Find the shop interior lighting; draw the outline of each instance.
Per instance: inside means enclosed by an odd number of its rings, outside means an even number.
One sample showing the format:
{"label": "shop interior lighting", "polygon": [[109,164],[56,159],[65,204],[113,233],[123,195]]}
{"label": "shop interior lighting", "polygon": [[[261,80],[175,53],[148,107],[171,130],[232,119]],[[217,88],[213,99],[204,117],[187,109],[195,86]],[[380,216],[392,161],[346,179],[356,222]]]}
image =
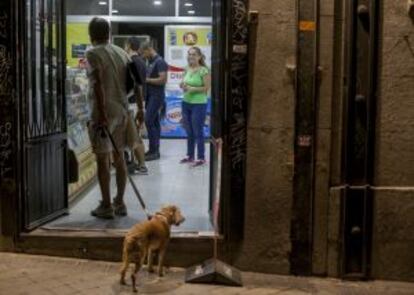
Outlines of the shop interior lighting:
{"label": "shop interior lighting", "polygon": [[190,10],[189,9],[188,14],[195,14],[195,10]]}
{"label": "shop interior lighting", "polygon": [[193,5],[193,3],[190,3],[188,2],[183,5],[187,7],[192,7]]}
{"label": "shop interior lighting", "polygon": [[153,2],[155,6],[159,6],[162,5],[162,1],[158,0],[156,0]]}
{"label": "shop interior lighting", "polygon": [[115,9],[111,11],[113,12],[111,13],[115,14],[119,13],[119,11]]}
{"label": "shop interior lighting", "polygon": [[99,1],[99,5],[106,6],[107,4],[107,2],[105,1]]}

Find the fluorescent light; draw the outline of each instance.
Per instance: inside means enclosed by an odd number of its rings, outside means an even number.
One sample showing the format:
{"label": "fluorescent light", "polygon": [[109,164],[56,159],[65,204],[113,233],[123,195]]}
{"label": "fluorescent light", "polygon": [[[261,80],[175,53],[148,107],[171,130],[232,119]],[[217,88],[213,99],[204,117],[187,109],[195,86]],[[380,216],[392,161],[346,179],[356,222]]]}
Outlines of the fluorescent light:
{"label": "fluorescent light", "polygon": [[188,14],[195,14],[195,10],[190,10],[189,9]]}
{"label": "fluorescent light", "polygon": [[107,6],[107,2],[105,1],[99,1],[99,5],[105,6],[106,4]]}
{"label": "fluorescent light", "polygon": [[158,6],[162,5],[162,1],[158,0],[156,0],[152,3],[157,6]]}
{"label": "fluorescent light", "polygon": [[185,3],[184,6],[188,7],[192,7],[194,5],[191,3]]}
{"label": "fluorescent light", "polygon": [[114,10],[113,8],[112,13],[117,14],[115,13],[119,13],[119,11],[115,9]]}

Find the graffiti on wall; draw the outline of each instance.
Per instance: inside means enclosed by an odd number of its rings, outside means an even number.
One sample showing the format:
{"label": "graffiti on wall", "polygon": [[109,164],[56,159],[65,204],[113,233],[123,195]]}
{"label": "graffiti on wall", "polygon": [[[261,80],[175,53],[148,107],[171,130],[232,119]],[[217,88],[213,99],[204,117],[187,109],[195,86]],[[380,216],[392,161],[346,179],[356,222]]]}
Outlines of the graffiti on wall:
{"label": "graffiti on wall", "polygon": [[229,141],[230,149],[231,165],[234,175],[244,178],[245,165],[246,159],[246,147],[247,137],[246,133],[247,117],[247,107],[248,63],[247,47],[248,39],[247,10],[246,0],[233,0],[232,14],[233,18],[232,23],[232,35],[233,48],[231,66],[231,78],[232,88],[231,97],[232,97],[231,106],[230,143]]}
{"label": "graffiti on wall", "polygon": [[8,122],[0,126],[0,177],[3,178],[11,169],[7,164],[12,153],[12,144],[11,135],[12,123]]}
{"label": "graffiti on wall", "polygon": [[230,177],[230,195],[232,205],[229,215],[230,215],[229,226],[232,230],[228,232],[229,239],[238,239],[243,237],[244,218],[246,171],[246,165],[247,151],[246,147],[247,141],[247,122],[248,76],[248,19],[247,0],[232,0],[230,29],[231,33],[230,39],[231,43],[229,47],[230,51],[230,88],[228,108],[229,109],[228,116],[229,120],[228,141],[227,145],[228,149]]}
{"label": "graffiti on wall", "polygon": [[13,62],[11,54],[11,47],[10,20],[7,7],[11,2],[3,2],[0,6],[0,174],[1,182],[13,178],[13,163],[14,159],[13,155],[14,151],[14,141],[13,137],[15,133],[13,132],[14,126],[13,109],[14,111],[13,100]]}
{"label": "graffiti on wall", "polygon": [[6,39],[7,35],[7,15],[5,11],[1,12],[0,13],[0,38],[2,38]]}
{"label": "graffiti on wall", "polygon": [[8,95],[11,93],[12,85],[12,74],[11,76],[12,61],[9,53],[6,46],[0,44],[0,95]]}
{"label": "graffiti on wall", "polygon": [[9,20],[6,11],[2,11],[0,14],[0,95],[7,95],[11,93],[12,85],[11,81],[12,77],[11,77],[10,73],[12,66],[12,62],[10,54],[8,48],[6,47],[9,40],[8,31],[8,22]]}

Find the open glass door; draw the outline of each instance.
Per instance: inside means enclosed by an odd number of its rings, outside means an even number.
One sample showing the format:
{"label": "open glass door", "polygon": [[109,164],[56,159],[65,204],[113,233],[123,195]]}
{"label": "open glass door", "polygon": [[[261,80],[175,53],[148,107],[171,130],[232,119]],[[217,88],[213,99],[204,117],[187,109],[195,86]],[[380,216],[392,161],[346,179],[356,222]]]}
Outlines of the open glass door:
{"label": "open glass door", "polygon": [[64,98],[64,47],[62,43],[64,39],[64,0],[27,0],[25,10],[26,19],[25,36],[26,40],[25,90],[26,94],[23,103],[22,134],[24,146],[24,170],[23,226],[24,230],[31,230],[65,213],[67,209],[67,190],[66,155],[67,151],[66,130],[66,108]]}
{"label": "open glass door", "polygon": [[221,186],[219,182],[222,178],[220,177],[222,168],[222,166],[219,155],[219,146],[217,140],[222,138],[223,123],[223,119],[222,115],[224,110],[225,100],[225,89],[224,85],[225,69],[225,53],[226,31],[225,22],[226,18],[224,1],[220,0],[212,0],[213,20],[213,29],[212,64],[212,88],[211,92],[212,98],[212,116],[211,120],[212,124],[211,131],[212,139],[214,143],[211,146],[211,163],[212,161],[210,172],[210,196],[209,209],[211,222],[215,227],[220,228],[219,221],[221,202],[218,198],[221,190]]}

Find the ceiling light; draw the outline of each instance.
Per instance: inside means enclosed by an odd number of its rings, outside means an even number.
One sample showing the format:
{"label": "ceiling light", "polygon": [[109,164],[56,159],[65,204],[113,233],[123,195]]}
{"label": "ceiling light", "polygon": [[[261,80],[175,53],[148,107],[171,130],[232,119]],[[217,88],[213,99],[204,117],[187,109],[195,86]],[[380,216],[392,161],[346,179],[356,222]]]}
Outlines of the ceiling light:
{"label": "ceiling light", "polygon": [[113,14],[119,13],[119,11],[115,9],[113,10],[112,11]]}
{"label": "ceiling light", "polygon": [[106,4],[107,6],[107,2],[105,1],[99,1],[99,5],[105,6]]}
{"label": "ceiling light", "polygon": [[162,1],[158,0],[156,0],[152,3],[157,6],[158,6],[162,5]]}
{"label": "ceiling light", "polygon": [[191,3],[185,3],[184,6],[188,7],[192,7],[194,5]]}
{"label": "ceiling light", "polygon": [[189,9],[188,14],[195,14],[195,11],[194,10],[190,10]]}

